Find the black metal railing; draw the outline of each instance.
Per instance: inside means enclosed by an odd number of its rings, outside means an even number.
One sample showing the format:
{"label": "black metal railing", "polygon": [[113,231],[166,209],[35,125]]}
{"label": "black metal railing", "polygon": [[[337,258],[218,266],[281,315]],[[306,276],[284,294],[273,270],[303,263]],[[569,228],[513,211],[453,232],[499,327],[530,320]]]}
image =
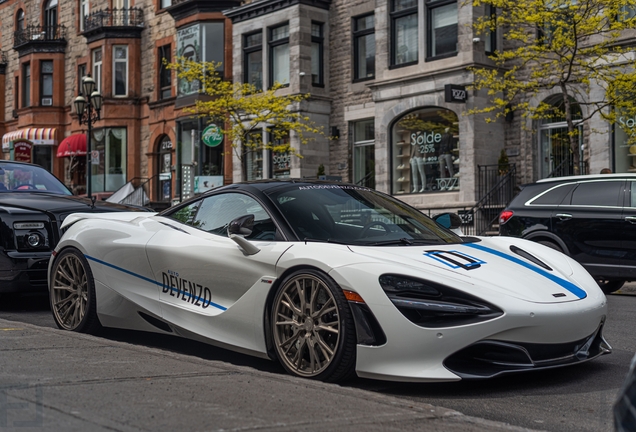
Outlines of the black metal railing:
{"label": "black metal railing", "polygon": [[89,31],[107,27],[143,27],[143,9],[136,7],[129,8],[108,8],[90,13],[85,19],[84,31]]}
{"label": "black metal railing", "polygon": [[[152,181],[156,179],[156,175],[150,178],[140,177],[136,177],[128,181],[127,184],[131,184],[133,187],[133,191],[122,199],[117,203],[144,207],[150,203]],[[122,186],[126,188],[126,185]]]}
{"label": "black metal railing", "polygon": [[[516,164],[510,164],[504,173],[498,165],[478,166],[478,178],[477,191],[481,197],[473,207],[464,207],[457,210],[464,223],[461,228],[465,235],[497,235],[499,214],[510,202],[516,193]],[[426,213],[430,216],[446,212],[446,209],[429,209]]]}
{"label": "black metal railing", "polygon": [[66,34],[66,30],[65,26],[60,24],[60,25],[51,26],[33,25],[26,26],[25,28],[16,30],[14,33],[14,47],[20,46],[32,42],[38,42],[42,41],[47,42],[61,42],[65,41]]}
{"label": "black metal railing", "polygon": [[[569,157],[565,158],[545,177],[547,178],[560,177],[571,176],[575,175],[573,157]],[[579,174],[581,175],[588,174],[588,166],[586,161],[581,160],[579,164]]]}

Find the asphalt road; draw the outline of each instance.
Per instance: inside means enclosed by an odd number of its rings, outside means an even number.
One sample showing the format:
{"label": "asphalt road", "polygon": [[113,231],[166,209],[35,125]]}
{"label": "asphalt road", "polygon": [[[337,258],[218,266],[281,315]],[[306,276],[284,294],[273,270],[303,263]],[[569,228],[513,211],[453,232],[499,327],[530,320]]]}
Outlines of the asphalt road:
{"label": "asphalt road", "polygon": [[[629,285],[618,294],[608,296],[609,314],[604,335],[613,347],[613,353],[586,364],[543,372],[525,374],[485,381],[431,384],[405,384],[359,379],[346,383],[346,387],[364,389],[403,399],[406,406],[411,401],[431,404],[459,411],[467,415],[511,424],[520,427],[553,431],[613,431],[611,409],[629,366],[630,361],[636,350],[636,338],[633,330],[636,326],[636,282]],[[256,370],[284,374],[282,368],[275,363],[246,356],[195,342],[164,336],[129,331],[109,330],[103,337],[194,356],[204,359],[222,361],[235,365],[248,366]],[[0,318],[48,327],[55,327],[48,306],[47,298],[42,296],[30,296],[16,299],[3,299],[0,303]]]}

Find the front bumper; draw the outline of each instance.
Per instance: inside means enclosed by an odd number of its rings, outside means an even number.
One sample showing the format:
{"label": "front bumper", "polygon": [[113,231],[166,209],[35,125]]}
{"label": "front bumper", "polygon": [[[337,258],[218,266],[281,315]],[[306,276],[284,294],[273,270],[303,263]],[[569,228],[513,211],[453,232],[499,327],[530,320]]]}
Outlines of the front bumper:
{"label": "front bumper", "polygon": [[611,347],[603,337],[603,322],[598,329],[591,335],[586,338],[572,342],[557,344],[544,344],[488,340],[482,340],[463,349],[448,357],[444,362],[445,367],[463,379],[479,379],[490,378],[505,374],[554,368],[586,362],[602,355],[611,353]]}
{"label": "front bumper", "polygon": [[49,252],[23,253],[12,251],[2,251],[0,254],[0,293],[11,293],[44,292],[47,290],[47,271],[51,253]]}

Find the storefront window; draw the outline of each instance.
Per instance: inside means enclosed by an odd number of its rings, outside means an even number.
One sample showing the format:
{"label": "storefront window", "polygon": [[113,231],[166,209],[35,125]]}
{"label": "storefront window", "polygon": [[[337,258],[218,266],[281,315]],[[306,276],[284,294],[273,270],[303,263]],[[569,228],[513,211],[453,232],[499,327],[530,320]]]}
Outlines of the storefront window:
{"label": "storefront window", "polygon": [[[281,152],[271,151],[271,178],[290,178],[291,160],[292,155],[287,152]],[[272,146],[275,147],[279,145],[289,144],[289,135],[288,135],[276,139],[272,139]]]}
{"label": "storefront window", "polygon": [[374,119],[355,122],[352,126],[353,128],[353,179],[354,183],[364,186],[375,188],[375,157],[374,146],[375,142],[374,137]]}
{"label": "storefront window", "polygon": [[91,161],[92,186],[92,192],[113,192],[117,190],[126,183],[127,159],[127,140],[125,128],[102,128],[93,131],[91,146],[92,150],[98,151],[100,159]]}
{"label": "storefront window", "polygon": [[454,112],[446,109],[433,107],[417,110],[406,115],[397,120],[393,127],[392,134],[392,190],[394,194],[404,194],[454,191],[459,190],[460,183],[459,162],[459,148],[458,117]]}
{"label": "storefront window", "polygon": [[636,144],[630,143],[628,134],[630,129],[632,130],[636,125],[636,117],[620,116],[615,128],[614,151],[614,172],[620,173],[629,172],[636,172]]}
{"label": "storefront window", "polygon": [[[250,181],[263,179],[263,159],[264,150],[260,146],[256,147],[250,145],[244,154],[244,167],[246,174],[246,180]],[[262,132],[257,132],[250,135],[250,141],[253,143],[262,142]]]}

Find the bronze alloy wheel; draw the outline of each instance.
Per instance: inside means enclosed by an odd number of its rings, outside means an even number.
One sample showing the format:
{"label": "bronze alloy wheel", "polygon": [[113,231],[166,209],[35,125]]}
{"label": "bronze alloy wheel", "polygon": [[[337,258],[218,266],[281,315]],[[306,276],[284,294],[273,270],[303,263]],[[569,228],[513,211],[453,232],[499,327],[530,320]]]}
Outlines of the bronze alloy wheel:
{"label": "bronze alloy wheel", "polygon": [[305,270],[292,274],[284,280],[276,295],[273,307],[272,324],[273,338],[277,355],[284,367],[291,373],[298,376],[333,381],[343,379],[352,373],[355,360],[355,338],[350,310],[342,292],[332,280],[320,272],[311,270]]}
{"label": "bronze alloy wheel", "polygon": [[57,325],[60,329],[89,333],[93,333],[100,327],[96,313],[94,285],[90,268],[86,259],[81,252],[74,249],[67,249],[60,253],[54,263],[51,280],[50,295],[51,309]]}

